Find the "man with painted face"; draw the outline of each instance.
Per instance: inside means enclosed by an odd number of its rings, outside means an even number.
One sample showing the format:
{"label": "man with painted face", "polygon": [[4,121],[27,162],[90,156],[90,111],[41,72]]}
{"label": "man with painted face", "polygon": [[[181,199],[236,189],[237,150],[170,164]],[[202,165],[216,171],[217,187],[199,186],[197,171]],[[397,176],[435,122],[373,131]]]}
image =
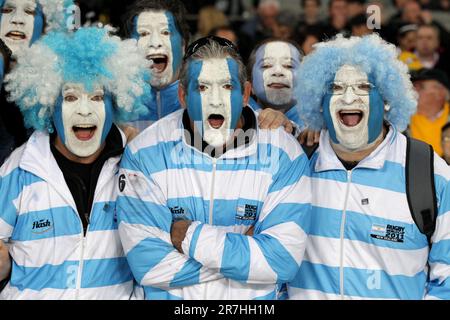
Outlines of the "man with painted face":
{"label": "man with painted face", "polygon": [[[40,38],[43,33],[54,30],[67,29],[68,16],[70,13],[69,6],[73,5],[73,0],[0,0],[0,39],[12,52],[11,67],[15,62],[17,55],[18,55]],[[8,136],[11,143],[0,145],[2,155],[0,155],[0,165],[6,155],[5,151],[13,149],[23,144],[29,136],[30,132],[25,128],[22,115],[17,107],[13,103],[9,103],[6,98],[7,94],[2,85],[0,97],[0,117],[3,121],[2,131],[1,135]],[[2,69],[3,75],[7,73],[9,68]]]}
{"label": "man with painted face", "polygon": [[[135,115],[146,112],[143,102],[151,91],[142,67],[149,63],[138,49],[134,40],[121,41],[118,37],[110,36],[107,29],[82,28],[74,33],[50,33],[19,57],[17,65],[6,78],[6,88],[23,113],[26,124],[36,129],[26,144],[16,150],[0,169],[0,251],[8,243],[12,266],[10,278],[0,297],[7,299],[128,299],[133,296],[134,282],[119,240],[115,210],[116,193],[115,188],[119,161],[126,141],[125,135],[114,123],[127,121]],[[0,273],[3,277],[7,265],[2,261]]]}
{"label": "man with painted face", "polygon": [[385,42],[377,35],[345,39],[341,37],[318,45],[313,53],[305,58],[300,69],[299,83],[302,90],[299,98],[301,117],[314,129],[322,129],[319,147],[311,159],[313,215],[305,257],[296,279],[289,284],[288,292],[291,299],[450,299],[449,264],[450,240],[450,170],[443,159],[434,154],[434,181],[438,205],[435,231],[430,239],[419,230],[412,215],[406,191],[406,168],[407,139],[401,132],[405,129],[417,106],[416,96],[408,74],[407,66],[397,60],[395,47]]}
{"label": "man with painted face", "polygon": [[185,48],[189,41],[189,33],[188,26],[185,20],[186,11],[182,2],[178,0],[171,1],[159,0],[137,0],[131,7],[127,15],[127,26],[130,36],[138,41],[138,45],[144,52],[147,59],[152,62],[150,69],[151,73],[151,78],[150,83],[152,87],[154,100],[145,102],[150,112],[146,115],[141,117],[136,121],[130,123],[141,131],[154,122],[177,110],[182,109],[178,99],[178,81],[181,64]]}
{"label": "man with painted face", "polygon": [[300,66],[302,56],[298,47],[295,43],[287,40],[270,39],[260,43],[252,52],[249,59],[248,71],[252,84],[253,93],[256,98],[256,103],[252,98],[249,103],[254,109],[267,108],[271,108],[283,112],[287,118],[296,124],[300,129],[304,127],[297,110],[296,105],[296,94],[298,91],[298,70]]}
{"label": "man with painted face", "polygon": [[265,130],[258,127],[255,113],[247,104],[251,89],[242,60],[230,42],[222,38],[209,37],[200,39],[188,48],[181,71],[179,91],[180,102],[187,109],[175,112],[145,130],[127,146],[121,165],[119,184],[120,194],[117,203],[120,235],[129,264],[136,279],[144,287],[146,299],[276,299],[280,284],[294,277],[302,259],[310,217],[308,161],[294,137],[283,130]]}

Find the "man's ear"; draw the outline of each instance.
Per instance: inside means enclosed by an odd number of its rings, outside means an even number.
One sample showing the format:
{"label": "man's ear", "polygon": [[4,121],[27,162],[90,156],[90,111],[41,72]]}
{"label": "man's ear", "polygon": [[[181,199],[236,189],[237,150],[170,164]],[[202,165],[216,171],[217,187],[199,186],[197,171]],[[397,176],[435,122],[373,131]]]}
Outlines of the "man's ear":
{"label": "man's ear", "polygon": [[186,102],[185,95],[185,91],[184,87],[180,83],[178,87],[178,98],[181,105],[185,110],[186,108]]}
{"label": "man's ear", "polygon": [[249,101],[250,96],[252,91],[252,86],[250,82],[248,81],[247,80],[244,84],[243,97],[244,105],[247,105]]}

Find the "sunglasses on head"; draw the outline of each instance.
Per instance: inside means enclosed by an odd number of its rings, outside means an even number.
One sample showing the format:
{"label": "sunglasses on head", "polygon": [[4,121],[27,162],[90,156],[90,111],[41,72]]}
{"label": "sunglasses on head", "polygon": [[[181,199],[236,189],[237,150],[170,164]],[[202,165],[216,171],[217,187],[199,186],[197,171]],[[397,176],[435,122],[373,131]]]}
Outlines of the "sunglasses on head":
{"label": "sunglasses on head", "polygon": [[186,60],[194,54],[201,48],[206,45],[211,41],[213,41],[223,47],[228,47],[230,48],[238,54],[240,54],[239,53],[236,46],[230,41],[224,38],[219,37],[215,36],[209,36],[207,37],[201,38],[195,41],[189,45],[183,58],[183,60]]}

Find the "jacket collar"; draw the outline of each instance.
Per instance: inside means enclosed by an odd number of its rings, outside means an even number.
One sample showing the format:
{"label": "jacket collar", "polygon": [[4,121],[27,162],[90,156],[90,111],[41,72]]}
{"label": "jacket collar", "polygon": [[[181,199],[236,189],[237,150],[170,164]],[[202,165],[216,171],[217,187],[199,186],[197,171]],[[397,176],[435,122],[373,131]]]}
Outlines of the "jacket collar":
{"label": "jacket collar", "polygon": [[[51,151],[50,144],[50,136],[47,132],[41,131],[35,131],[26,143],[24,152],[20,161],[19,166],[22,169],[33,174],[42,179],[54,187],[68,202],[76,212],[77,209],[70,191],[65,181],[64,176],[55,159]],[[102,181],[106,182],[110,182],[118,170],[118,164],[121,158],[121,155],[117,155],[112,157],[105,161],[98,181],[98,185]],[[122,141],[122,147],[125,147],[126,143],[126,138],[124,133],[118,128]],[[99,185],[95,188],[99,190],[101,186]]]}
{"label": "jacket collar", "polygon": [[[334,151],[331,146],[328,130],[323,129],[321,133],[318,151],[318,158],[314,168],[315,172],[319,172],[335,170],[346,170]],[[388,133],[383,141],[371,154],[357,164],[356,168],[376,169],[375,170],[383,168],[385,162],[387,158],[388,154],[398,132],[392,125],[388,124]]]}

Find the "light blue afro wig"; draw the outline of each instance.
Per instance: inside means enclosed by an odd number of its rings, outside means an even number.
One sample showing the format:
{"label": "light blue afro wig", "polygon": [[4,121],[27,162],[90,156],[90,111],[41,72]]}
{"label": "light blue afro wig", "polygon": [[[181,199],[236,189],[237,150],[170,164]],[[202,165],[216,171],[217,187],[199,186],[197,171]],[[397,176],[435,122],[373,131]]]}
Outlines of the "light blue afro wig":
{"label": "light blue afro wig", "polygon": [[[72,0],[36,0],[36,2],[42,9],[45,21],[45,32],[56,31],[65,31],[71,26],[68,26],[67,23],[73,20],[69,18],[73,15],[74,1]],[[2,8],[6,0],[0,0],[0,8]]]}
{"label": "light blue afro wig", "polygon": [[148,112],[144,102],[151,99],[151,88],[149,82],[149,62],[137,46],[136,40],[131,39],[122,41],[119,37],[110,35],[108,28],[89,27],[80,29],[72,33],[53,32],[43,37],[19,57],[17,65],[6,77],[6,89],[9,93],[9,100],[15,102],[20,108],[24,116],[25,124],[37,130],[44,130],[53,131],[51,119],[58,98],[61,94],[62,88],[65,83],[81,83],[87,91],[91,91],[95,86],[99,86],[112,95],[115,112],[113,121],[120,123],[131,121]]}
{"label": "light blue afro wig", "polygon": [[417,97],[410,79],[407,66],[398,60],[395,46],[384,41],[376,33],[362,37],[352,37],[348,39],[339,36],[332,40],[317,44],[314,51],[309,55],[305,57],[299,71],[299,91],[297,95],[299,100],[299,113],[305,123],[313,130],[319,130],[324,127],[323,115],[321,111],[323,99],[326,93],[328,85],[334,81],[335,75],[339,68],[346,64],[356,66],[366,73],[371,81],[378,89],[381,95],[390,108],[385,114],[385,119],[400,131],[405,130],[409,124],[410,118],[416,111]]}

